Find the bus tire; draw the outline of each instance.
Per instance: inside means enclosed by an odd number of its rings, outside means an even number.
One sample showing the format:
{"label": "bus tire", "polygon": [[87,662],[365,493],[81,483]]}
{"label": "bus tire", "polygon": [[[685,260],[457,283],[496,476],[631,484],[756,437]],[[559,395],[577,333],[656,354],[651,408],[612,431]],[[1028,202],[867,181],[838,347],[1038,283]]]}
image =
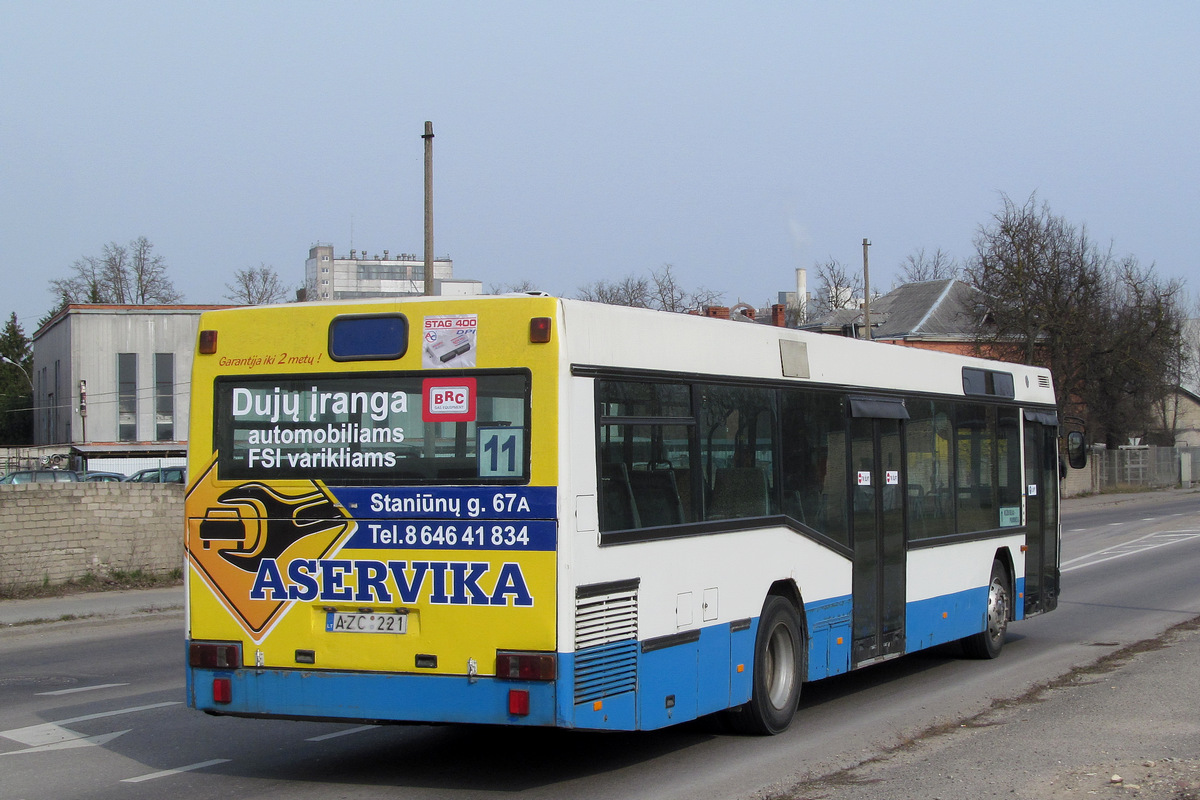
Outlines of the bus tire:
{"label": "bus tire", "polygon": [[986,625],[984,630],[962,640],[963,651],[968,658],[993,659],[999,656],[1004,644],[1011,607],[1011,592],[1006,568],[997,559],[992,566],[988,590]]}
{"label": "bus tire", "polygon": [[784,731],[792,721],[798,705],[806,662],[806,648],[800,620],[795,608],[786,598],[771,594],[764,605],[755,641],[752,696],[749,702],[731,711],[729,719],[734,729],[740,732],[761,735],[773,735]]}

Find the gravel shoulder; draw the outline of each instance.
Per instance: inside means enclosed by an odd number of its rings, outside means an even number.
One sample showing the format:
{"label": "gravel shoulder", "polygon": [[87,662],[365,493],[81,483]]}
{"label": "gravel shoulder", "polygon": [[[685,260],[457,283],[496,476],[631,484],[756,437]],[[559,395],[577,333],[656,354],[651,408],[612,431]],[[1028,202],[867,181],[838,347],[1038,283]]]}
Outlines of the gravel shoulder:
{"label": "gravel shoulder", "polygon": [[962,798],[1008,797],[1035,800],[1074,800],[1133,797],[1149,800],[1200,800],[1200,616],[1169,629],[1160,636],[1124,647],[1049,683],[1036,686],[1022,697],[1001,701],[975,717],[927,731],[887,753],[840,772],[760,794],[762,800],[879,800],[958,800]]}

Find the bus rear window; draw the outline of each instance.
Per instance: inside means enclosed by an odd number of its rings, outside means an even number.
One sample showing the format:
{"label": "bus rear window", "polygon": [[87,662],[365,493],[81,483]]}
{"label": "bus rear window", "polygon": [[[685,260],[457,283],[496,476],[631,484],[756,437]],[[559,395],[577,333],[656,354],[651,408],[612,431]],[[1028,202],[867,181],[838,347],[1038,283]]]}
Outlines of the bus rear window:
{"label": "bus rear window", "polygon": [[330,485],[520,484],[529,482],[529,372],[519,371],[456,376],[439,373],[379,373],[218,379],[216,390],[214,437],[220,479],[318,479]]}
{"label": "bus rear window", "polygon": [[398,359],[407,351],[407,319],[401,314],[375,314],[371,315],[344,315],[336,317],[330,324],[328,346],[330,357],[337,361]]}

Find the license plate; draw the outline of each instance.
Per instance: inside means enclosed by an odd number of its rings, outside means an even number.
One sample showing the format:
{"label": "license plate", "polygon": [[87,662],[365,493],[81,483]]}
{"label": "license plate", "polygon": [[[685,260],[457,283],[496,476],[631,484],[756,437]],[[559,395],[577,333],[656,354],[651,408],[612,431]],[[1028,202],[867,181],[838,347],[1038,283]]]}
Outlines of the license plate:
{"label": "license plate", "polygon": [[406,633],[407,625],[407,615],[394,613],[332,612],[327,612],[326,621],[326,632],[337,632],[401,634]]}

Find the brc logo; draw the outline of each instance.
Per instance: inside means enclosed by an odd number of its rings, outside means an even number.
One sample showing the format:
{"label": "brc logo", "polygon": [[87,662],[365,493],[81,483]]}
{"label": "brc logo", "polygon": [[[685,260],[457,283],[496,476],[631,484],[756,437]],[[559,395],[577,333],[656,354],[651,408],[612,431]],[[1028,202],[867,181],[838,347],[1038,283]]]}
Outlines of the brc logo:
{"label": "brc logo", "polygon": [[446,387],[434,389],[430,392],[430,412],[436,414],[459,414],[464,413],[469,409],[470,401],[470,393],[466,386]]}
{"label": "brc logo", "polygon": [[476,382],[474,378],[460,377],[454,378],[426,379],[423,384],[424,402],[422,406],[423,420],[427,422],[444,421],[475,421]]}

